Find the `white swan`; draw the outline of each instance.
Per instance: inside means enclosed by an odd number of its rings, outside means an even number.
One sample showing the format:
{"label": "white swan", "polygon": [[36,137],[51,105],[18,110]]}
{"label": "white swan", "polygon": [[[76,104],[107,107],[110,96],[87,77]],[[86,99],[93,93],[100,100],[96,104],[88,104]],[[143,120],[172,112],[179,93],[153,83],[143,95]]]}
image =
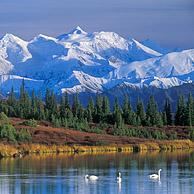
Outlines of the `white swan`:
{"label": "white swan", "polygon": [[117,179],[118,184],[119,182],[120,184],[122,180],[121,176],[121,173],[119,171]]}
{"label": "white swan", "polygon": [[89,175],[85,175],[85,179],[87,180],[94,181],[98,180],[98,177],[94,175],[90,175],[89,177]]}
{"label": "white swan", "polygon": [[153,174],[149,175],[149,178],[152,179],[156,180],[156,179],[160,180],[160,173],[162,170],[163,169],[159,169],[158,172],[158,174]]}

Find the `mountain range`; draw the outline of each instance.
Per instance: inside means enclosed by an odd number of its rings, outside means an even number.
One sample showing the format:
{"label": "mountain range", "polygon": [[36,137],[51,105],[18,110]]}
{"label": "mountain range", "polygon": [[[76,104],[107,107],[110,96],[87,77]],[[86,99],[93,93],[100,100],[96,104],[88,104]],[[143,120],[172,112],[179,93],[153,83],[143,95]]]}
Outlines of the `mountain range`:
{"label": "mountain range", "polygon": [[1,94],[7,95],[13,86],[15,92],[18,92],[23,79],[26,89],[30,91],[34,90],[37,93],[45,93],[46,89],[50,87],[58,96],[66,92],[71,94],[78,93],[104,93],[111,91],[115,88],[126,88],[138,89],[154,87],[160,89],[167,89],[176,86],[193,83],[194,79],[194,49],[187,50],[163,48],[149,39],[141,42],[131,38],[126,39],[114,32],[99,32],[87,33],[78,26],[70,32],[54,38],[40,34],[28,42],[12,34],[6,34],[0,40],[0,80]]}

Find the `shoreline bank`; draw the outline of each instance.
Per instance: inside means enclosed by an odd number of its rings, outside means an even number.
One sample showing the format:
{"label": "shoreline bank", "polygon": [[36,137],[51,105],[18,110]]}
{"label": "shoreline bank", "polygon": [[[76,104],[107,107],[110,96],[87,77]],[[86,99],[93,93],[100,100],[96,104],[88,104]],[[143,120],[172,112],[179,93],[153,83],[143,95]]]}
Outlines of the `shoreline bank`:
{"label": "shoreline bank", "polygon": [[166,140],[162,141],[147,141],[139,143],[128,144],[124,144],[102,145],[97,146],[75,145],[55,145],[33,144],[22,144],[18,145],[10,144],[0,144],[0,156],[1,158],[8,157],[22,157],[26,155],[35,154],[51,154],[68,153],[76,154],[83,153],[94,153],[125,152],[130,152],[128,153],[139,152],[166,151],[187,150],[194,150],[194,142],[190,140]]}

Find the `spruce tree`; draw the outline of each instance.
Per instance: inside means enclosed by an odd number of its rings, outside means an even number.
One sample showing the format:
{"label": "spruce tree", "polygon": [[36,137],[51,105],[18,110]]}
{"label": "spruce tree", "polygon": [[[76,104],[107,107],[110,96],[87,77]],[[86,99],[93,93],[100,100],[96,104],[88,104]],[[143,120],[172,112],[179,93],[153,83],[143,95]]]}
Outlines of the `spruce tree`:
{"label": "spruce tree", "polygon": [[76,94],[75,96],[74,94],[72,107],[72,112],[74,116],[74,117],[78,117],[79,107],[80,109],[80,103],[78,98],[78,94]]}
{"label": "spruce tree", "polygon": [[45,120],[46,119],[45,110],[44,102],[42,101],[41,97],[36,97],[36,101],[38,110],[37,112],[38,114],[37,115],[37,119],[40,120]]}
{"label": "spruce tree", "polygon": [[139,116],[140,122],[141,125],[145,125],[145,121],[146,117],[144,109],[144,106],[142,100],[141,100],[138,98],[136,110],[136,114],[138,118]]}
{"label": "spruce tree", "polygon": [[107,122],[107,118],[110,112],[110,106],[108,97],[104,96],[103,97],[102,102],[102,106],[103,120],[105,122]]}
{"label": "spruce tree", "polygon": [[175,125],[178,125],[183,126],[185,123],[185,103],[184,96],[182,95],[180,95],[178,100],[177,109],[175,117]]}
{"label": "spruce tree", "polygon": [[90,99],[87,106],[86,111],[86,117],[88,122],[92,122],[93,121],[94,109],[94,103],[92,98],[90,98]]}
{"label": "spruce tree", "polygon": [[151,126],[157,125],[159,120],[158,117],[159,117],[158,114],[158,110],[157,105],[155,101],[153,96],[151,96],[148,103],[146,111],[146,118],[147,122],[149,120]]}
{"label": "spruce tree", "polygon": [[38,101],[37,103],[37,98],[35,94],[34,90],[32,91],[31,104],[31,111],[30,115],[32,115],[29,117],[36,119],[38,119],[38,113],[39,115],[38,110],[38,103],[37,105]]}
{"label": "spruce tree", "polygon": [[100,95],[97,95],[96,100],[95,108],[95,112],[94,121],[98,123],[102,121],[103,115],[102,107],[103,99]]}
{"label": "spruce tree", "polygon": [[25,89],[25,86],[24,81],[23,79],[20,89],[20,95],[19,100],[18,113],[21,118],[27,118],[29,117],[31,108],[31,104],[29,96]]}
{"label": "spruce tree", "polygon": [[130,118],[131,108],[128,97],[126,96],[125,96],[122,109],[124,122],[127,124],[129,124],[130,121],[128,120],[130,119],[129,116]]}
{"label": "spruce tree", "polygon": [[164,127],[165,126],[168,124],[167,119],[166,113],[165,110],[162,114],[162,119]]}
{"label": "spruce tree", "polygon": [[166,124],[168,125],[172,125],[172,114],[170,101],[167,97],[165,104],[163,113],[164,113],[166,117],[166,122],[167,120]]}
{"label": "spruce tree", "polygon": [[9,94],[7,101],[7,103],[9,107],[9,114],[8,112],[9,116],[15,117],[13,116],[16,116],[17,106],[17,102],[14,91],[13,87],[12,86],[11,92]]}
{"label": "spruce tree", "polygon": [[188,97],[187,106],[186,104],[185,113],[185,125],[189,126],[193,126],[194,124],[194,117],[193,102],[193,98],[191,94],[191,92]]}
{"label": "spruce tree", "polygon": [[125,96],[123,105],[122,109],[123,115],[122,114],[125,123],[131,125],[132,125],[136,124],[136,115],[133,111],[131,107],[131,104],[129,98],[126,96]]}
{"label": "spruce tree", "polygon": [[50,91],[48,88],[46,91],[45,104],[45,108],[47,113],[46,117],[47,115],[47,119],[51,121],[52,120],[52,116],[53,114],[56,118],[58,115],[57,106],[57,102],[56,97],[53,91]]}
{"label": "spruce tree", "polygon": [[113,122],[117,128],[122,128],[123,125],[122,112],[119,105],[118,100],[116,97],[114,104],[113,117]]}

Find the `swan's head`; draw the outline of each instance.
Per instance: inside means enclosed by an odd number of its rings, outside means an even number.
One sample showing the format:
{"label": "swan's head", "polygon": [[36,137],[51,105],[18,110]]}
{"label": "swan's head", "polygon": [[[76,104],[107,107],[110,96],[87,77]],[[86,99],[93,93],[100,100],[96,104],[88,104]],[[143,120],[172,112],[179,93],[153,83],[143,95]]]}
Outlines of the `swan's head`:
{"label": "swan's head", "polygon": [[163,171],[161,170],[163,169],[159,169],[159,172]]}
{"label": "swan's head", "polygon": [[89,175],[85,175],[85,179],[88,179]]}
{"label": "swan's head", "polygon": [[119,177],[121,177],[121,172],[118,172]]}

